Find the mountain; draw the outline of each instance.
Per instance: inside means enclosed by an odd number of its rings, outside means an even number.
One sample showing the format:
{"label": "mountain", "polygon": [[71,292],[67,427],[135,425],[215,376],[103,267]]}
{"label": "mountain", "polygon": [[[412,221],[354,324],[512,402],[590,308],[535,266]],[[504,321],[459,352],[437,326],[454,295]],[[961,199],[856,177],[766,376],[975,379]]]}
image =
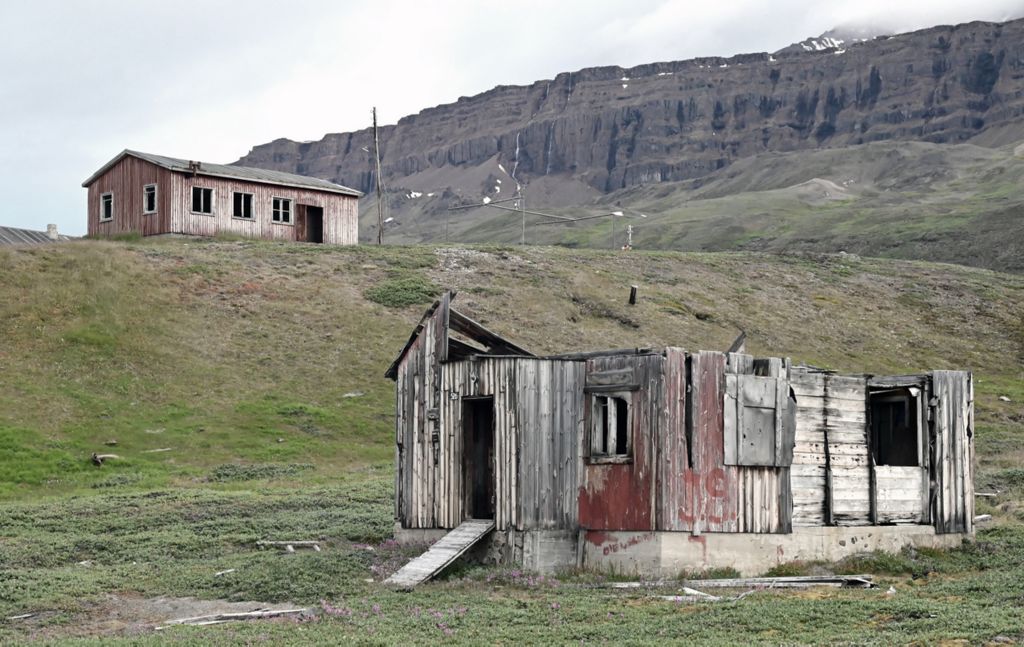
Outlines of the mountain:
{"label": "mountain", "polygon": [[[813,223],[795,235],[823,252],[849,247],[861,253],[963,261],[950,256],[947,241],[858,238],[856,220],[867,208],[882,232],[886,221],[898,225],[908,210],[926,209],[923,230],[955,228],[959,237],[973,237],[971,222],[946,218],[927,203],[937,197],[942,209],[969,209],[969,219],[996,214],[997,225],[1020,218],[1020,200],[994,177],[1019,172],[1019,158],[1009,144],[1024,141],[1024,19],[999,24],[978,22],[869,39],[837,32],[775,52],[657,63],[630,68],[610,67],[588,68],[524,86],[503,86],[413,115],[380,130],[383,173],[392,218],[386,236],[395,241],[452,240],[518,240],[520,223],[505,212],[483,208],[445,216],[450,205],[506,198],[524,184],[528,207],[574,214],[624,205],[653,217],[636,222],[637,233],[651,245],[684,249],[771,248],[788,244],[776,234],[780,220],[752,228],[748,203],[759,205],[779,197],[747,194],[751,187],[800,193],[799,185],[818,179],[841,187],[847,179],[816,165],[817,155],[846,160],[855,170],[866,157],[889,153],[904,162],[889,169],[904,187],[895,197],[885,175],[875,175],[827,201],[832,213],[850,217],[850,237],[837,241]],[[369,192],[373,189],[371,132],[367,129],[302,143],[281,139],[255,147],[237,163],[323,177]],[[665,240],[664,230],[680,223],[666,218],[674,207],[693,202],[702,186],[736,174],[727,170],[746,159],[748,173],[784,177],[790,184],[730,180],[738,191],[717,195],[719,212],[744,231],[738,241]],[[591,244],[611,226],[600,218],[583,227],[536,226],[529,237],[537,243]],[[969,253],[975,264],[1020,271],[1022,261],[992,262],[988,242]],[[927,176],[943,190],[929,198],[912,176]],[[365,214],[363,237],[375,238],[375,217]],[[1010,238],[1014,250],[1024,241],[1017,226]],[[715,229],[720,219],[708,216],[700,226]],[[986,201],[988,191],[999,193],[1000,201]],[[874,201],[866,206],[860,201],[867,193]],[[908,150],[907,141],[925,146]]]}

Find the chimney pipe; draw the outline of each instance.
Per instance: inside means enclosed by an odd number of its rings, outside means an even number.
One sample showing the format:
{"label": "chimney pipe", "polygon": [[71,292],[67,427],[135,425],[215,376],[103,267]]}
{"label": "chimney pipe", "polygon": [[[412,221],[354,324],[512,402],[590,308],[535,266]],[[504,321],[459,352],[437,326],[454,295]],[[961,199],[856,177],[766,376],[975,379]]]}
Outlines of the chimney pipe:
{"label": "chimney pipe", "polygon": [[59,240],[59,236],[57,226],[56,224],[47,224],[47,237],[51,240],[55,240],[53,241]]}

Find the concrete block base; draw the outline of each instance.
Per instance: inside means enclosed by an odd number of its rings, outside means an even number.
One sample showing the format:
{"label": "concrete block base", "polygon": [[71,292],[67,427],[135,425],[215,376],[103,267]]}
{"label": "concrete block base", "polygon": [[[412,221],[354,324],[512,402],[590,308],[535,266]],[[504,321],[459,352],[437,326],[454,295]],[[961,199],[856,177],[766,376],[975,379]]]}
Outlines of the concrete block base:
{"label": "concrete block base", "polygon": [[917,525],[894,526],[846,527],[816,527],[796,528],[792,534],[710,533],[697,535],[675,532],[581,531],[582,564],[585,569],[646,577],[673,578],[685,573],[697,573],[713,569],[732,567],[745,577],[760,575],[774,566],[791,561],[834,561],[858,553],[876,551],[896,552],[905,546],[948,548],[960,545],[966,534],[936,534],[933,527]]}

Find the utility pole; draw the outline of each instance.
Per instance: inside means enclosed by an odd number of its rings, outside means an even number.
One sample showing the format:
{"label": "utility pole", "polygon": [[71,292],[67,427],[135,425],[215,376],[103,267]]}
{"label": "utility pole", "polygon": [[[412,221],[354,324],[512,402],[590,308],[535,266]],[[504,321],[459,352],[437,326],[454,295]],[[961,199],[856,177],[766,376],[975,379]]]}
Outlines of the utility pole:
{"label": "utility pole", "polygon": [[522,224],[521,245],[526,246],[526,213],[525,196],[520,185],[519,189],[520,203],[520,207],[522,214]]}
{"label": "utility pole", "polygon": [[374,106],[372,110],[373,120],[373,129],[375,160],[375,170],[378,218],[377,244],[382,245],[383,229],[384,224],[383,219],[381,176],[381,171],[379,145],[376,108]]}

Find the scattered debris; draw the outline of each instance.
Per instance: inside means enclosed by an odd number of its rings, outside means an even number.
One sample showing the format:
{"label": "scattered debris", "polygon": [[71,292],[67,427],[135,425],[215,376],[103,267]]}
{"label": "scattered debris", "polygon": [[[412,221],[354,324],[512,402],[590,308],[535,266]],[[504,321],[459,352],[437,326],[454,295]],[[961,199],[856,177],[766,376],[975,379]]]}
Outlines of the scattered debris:
{"label": "scattered debris", "polygon": [[896,594],[896,590],[894,586],[890,586],[886,592],[886,596],[893,596]]}
{"label": "scattered debris", "polygon": [[17,621],[22,620],[29,619],[36,616],[36,613],[29,613],[25,614],[12,616],[5,618],[6,621]]}
{"label": "scattered debris", "polygon": [[112,440],[105,441],[104,444],[106,446],[116,446],[118,443],[118,441],[114,439],[110,439]]}
{"label": "scattered debris", "polygon": [[998,494],[998,492],[994,493],[980,492],[976,492],[975,495],[976,497],[991,498],[996,498]]}
{"label": "scattered debris", "polygon": [[998,399],[1003,402],[1011,402],[1011,400],[1009,397],[1005,396],[999,396]]}
{"label": "scattered debris", "polygon": [[102,466],[106,460],[117,459],[121,458],[115,454],[99,454],[94,452],[91,456],[91,460],[95,466]]}
{"label": "scattered debris", "polygon": [[983,515],[978,515],[973,518],[975,523],[987,522],[992,520],[992,515],[988,514],[981,514]]}
{"label": "scattered debris", "polygon": [[631,285],[630,292],[628,301],[629,305],[634,305],[637,303],[637,299],[638,285]]}
{"label": "scattered debris", "polygon": [[365,393],[361,391],[355,391],[346,393],[341,397],[346,398],[352,398],[361,397],[365,395]]}
{"label": "scattered debris", "polygon": [[90,560],[85,560],[78,562],[77,565],[85,567],[91,567],[92,565],[92,561]]}
{"label": "scattered debris", "polygon": [[157,448],[159,449],[154,449],[143,451],[142,453],[146,454],[155,453],[159,453],[171,451],[174,449],[172,448]]}
{"label": "scattered debris", "polygon": [[202,626],[225,623],[231,621],[241,621],[253,619],[262,619],[279,617],[289,615],[297,615],[310,612],[308,608],[297,608],[299,609],[266,610],[238,613],[226,613],[183,618],[167,621],[164,625],[156,627],[157,630],[162,630],[171,626],[184,625]]}
{"label": "scattered debris", "polygon": [[236,572],[236,568],[230,568],[232,569],[228,569],[221,571],[217,572],[213,575],[216,577],[219,577],[232,573]]}
{"label": "scattered debris", "polygon": [[301,540],[299,541],[256,541],[257,546],[261,548],[268,547],[276,547],[283,548],[286,553],[294,553],[297,548],[308,548],[321,553],[320,541]]}
{"label": "scattered debris", "polygon": [[796,576],[694,580],[688,580],[687,584],[700,588],[803,588],[815,586],[824,586],[858,588],[872,588],[874,584],[871,575],[822,575],[820,576]]}
{"label": "scattered debris", "polygon": [[160,434],[164,432],[166,430],[163,428],[157,428],[155,429],[147,429],[146,428],[145,433],[150,434]]}

